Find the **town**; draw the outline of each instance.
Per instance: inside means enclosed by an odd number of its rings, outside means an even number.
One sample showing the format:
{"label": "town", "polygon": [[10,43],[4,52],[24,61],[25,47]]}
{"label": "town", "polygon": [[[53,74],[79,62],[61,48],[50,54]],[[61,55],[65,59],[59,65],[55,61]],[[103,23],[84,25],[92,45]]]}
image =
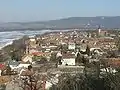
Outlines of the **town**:
{"label": "town", "polygon": [[[1,72],[0,76],[1,74],[0,82],[6,87],[4,88],[9,88],[10,90],[60,90],[94,90],[92,86],[93,85],[89,85],[84,89],[82,88],[86,86],[85,85],[87,80],[83,83],[84,79],[88,78],[91,80],[97,80],[92,82],[88,81],[93,83],[99,89],[94,89],[97,90],[106,90],[102,88],[109,88],[110,90],[116,88],[117,86],[118,88],[120,83],[116,85],[119,81],[117,80],[119,76],[120,64],[120,35],[119,31],[107,30],[105,30],[99,27],[97,30],[89,31],[82,31],[77,29],[69,30],[71,31],[66,31],[62,30],[57,32],[52,32],[46,33],[42,35],[36,35],[27,37],[24,42],[24,47],[20,48],[24,48],[23,55],[20,60],[16,60],[16,58],[14,54],[13,56],[14,51],[13,49],[12,53],[13,57],[5,62],[1,62],[0,66]],[[27,84],[24,82],[26,77],[23,73],[29,66],[32,66],[36,79],[37,79],[35,84],[38,89],[30,89],[31,85],[27,87]],[[77,78],[77,75],[79,80],[78,79],[79,84],[73,84],[72,77]],[[104,87],[103,83],[101,84],[101,83],[105,78],[108,85],[109,86]],[[10,89],[10,84],[12,89],[11,89]],[[77,79],[75,79],[76,81],[77,83]],[[80,80],[82,80],[81,84]],[[8,82],[12,82],[12,84],[10,83]],[[14,87],[12,87],[13,84]],[[27,88],[29,89],[24,89]]]}

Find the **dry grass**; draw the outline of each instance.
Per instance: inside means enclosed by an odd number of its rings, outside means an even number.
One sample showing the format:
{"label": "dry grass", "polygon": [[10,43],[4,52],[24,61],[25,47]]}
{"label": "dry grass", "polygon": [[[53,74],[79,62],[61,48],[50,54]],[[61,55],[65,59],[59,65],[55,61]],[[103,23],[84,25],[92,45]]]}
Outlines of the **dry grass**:
{"label": "dry grass", "polygon": [[11,81],[11,77],[9,76],[0,76],[0,84],[3,84]]}

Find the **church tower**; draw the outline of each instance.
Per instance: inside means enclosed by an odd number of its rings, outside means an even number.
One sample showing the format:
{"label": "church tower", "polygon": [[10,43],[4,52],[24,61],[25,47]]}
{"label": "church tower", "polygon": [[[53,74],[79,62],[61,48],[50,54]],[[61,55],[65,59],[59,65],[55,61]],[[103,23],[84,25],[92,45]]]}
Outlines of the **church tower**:
{"label": "church tower", "polygon": [[98,27],[98,32],[100,36],[101,30],[100,24]]}

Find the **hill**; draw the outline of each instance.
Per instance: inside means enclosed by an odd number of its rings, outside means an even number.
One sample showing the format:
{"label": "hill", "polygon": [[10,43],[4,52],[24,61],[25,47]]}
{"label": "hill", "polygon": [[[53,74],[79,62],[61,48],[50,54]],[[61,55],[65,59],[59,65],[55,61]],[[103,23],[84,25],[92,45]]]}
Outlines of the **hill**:
{"label": "hill", "polygon": [[72,17],[58,20],[54,20],[39,22],[41,21],[31,22],[12,22],[4,23],[0,23],[0,30],[4,30],[2,31],[9,30],[35,30],[50,29],[65,29],[80,28],[97,28],[99,25],[104,28],[120,28],[120,16],[99,16],[97,17]]}

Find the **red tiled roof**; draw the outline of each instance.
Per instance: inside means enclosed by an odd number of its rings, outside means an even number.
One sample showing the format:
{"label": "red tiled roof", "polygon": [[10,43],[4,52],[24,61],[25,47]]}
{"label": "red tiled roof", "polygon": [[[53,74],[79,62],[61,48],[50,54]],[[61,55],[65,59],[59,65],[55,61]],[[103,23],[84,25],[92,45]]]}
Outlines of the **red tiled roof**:
{"label": "red tiled roof", "polygon": [[4,64],[0,64],[0,70],[6,67],[5,66]]}
{"label": "red tiled roof", "polygon": [[41,56],[45,54],[42,52],[33,52],[32,55]]}

